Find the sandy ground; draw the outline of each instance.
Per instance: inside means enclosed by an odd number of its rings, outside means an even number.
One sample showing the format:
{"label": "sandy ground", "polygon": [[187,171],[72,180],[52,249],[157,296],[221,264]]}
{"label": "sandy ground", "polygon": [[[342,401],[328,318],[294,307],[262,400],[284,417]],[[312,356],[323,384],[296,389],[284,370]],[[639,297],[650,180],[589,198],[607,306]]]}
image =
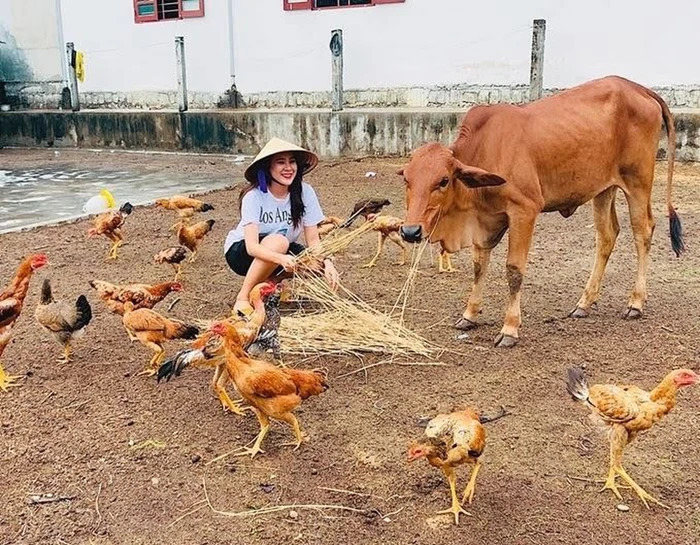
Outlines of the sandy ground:
{"label": "sandy ground", "polygon": [[[634,254],[624,199],[617,199],[622,231],[608,268],[601,301],[591,318],[575,321],[565,317],[580,295],[593,260],[594,236],[589,205],[567,220],[552,213],[539,219],[524,285],[522,341],[514,350],[492,349],[505,305],[504,243],[492,258],[481,326],[468,341],[458,341],[450,324],[460,315],[471,278],[468,251],[455,256],[460,273],[440,275],[425,255],[408,311],[409,326],[450,351],[441,357],[448,367],[380,366],[342,378],[333,378],[384,358],[323,358],[322,365],[330,369],[331,390],[304,403],[298,415],[311,440],[297,452],[277,445],[290,437],[287,429],[275,424],[266,442],[267,453],[254,460],[230,457],[211,463],[214,458],[254,439],[257,421],[225,414],[209,389],[209,372],[190,370],[166,385],[136,375],[150,355],[141,345],[129,343],[117,317],[108,313],[87,286],[92,278],[121,282],[154,282],[169,279],[170,270],[152,263],[153,253],[174,243],[169,212],[138,207],[126,226],[127,243],[118,262],[105,262],[106,241],[85,239],[86,221],[0,236],[0,281],[6,284],[21,256],[31,251],[47,251],[52,264],[34,277],[25,308],[2,360],[11,372],[28,375],[20,387],[0,396],[0,543],[87,544],[339,543],[351,537],[354,543],[603,543],[695,544],[700,534],[700,461],[695,440],[700,431],[700,388],[684,390],[674,413],[627,449],[624,462],[632,477],[672,508],[647,510],[627,489],[622,491],[630,511],[621,513],[612,494],[598,492],[607,467],[607,440],[589,425],[585,408],[572,402],[563,389],[566,367],[584,364],[593,381],[617,380],[650,388],[672,367],[697,367],[699,345],[700,261],[695,242],[700,225],[700,166],[677,165],[674,198],[684,223],[689,251],[679,260],[671,253],[663,204],[665,164],[659,164],[653,205],[658,224],[651,256],[648,302],[644,319],[628,323],[620,318],[634,279]],[[448,488],[441,475],[424,463],[405,464],[407,443],[422,433],[417,419],[466,403],[490,412],[504,404],[513,414],[488,425],[488,443],[473,505],[459,527],[435,512],[448,506]],[[222,256],[223,239],[237,219],[235,190],[209,193],[217,223],[187,278],[185,292],[170,314],[180,318],[210,318],[228,311],[240,280],[227,269]],[[402,159],[324,163],[310,176],[327,214],[345,215],[359,196],[387,196],[393,203],[388,212],[402,214],[402,181],[393,174]],[[66,151],[57,159],[51,151],[2,151],[0,161],[11,166],[56,164],[94,168],[129,167],[240,179],[228,162],[194,156],[142,156]],[[56,296],[73,299],[85,292],[96,313],[71,365],[53,363],[60,349],[32,320],[42,278],[51,276]],[[369,234],[336,260],[346,286],[377,305],[394,303],[408,268],[391,266],[398,250],[390,244],[375,270],[359,268],[374,251],[375,237]],[[265,505],[328,504],[357,510],[294,509],[255,518],[230,515]],[[27,504],[28,493],[66,495],[70,500],[40,505]],[[166,447],[132,449],[129,441],[160,440]],[[214,511],[204,502],[204,485],[211,501]],[[461,470],[459,485],[466,485],[466,470]],[[364,178],[369,169],[378,173],[376,178]]]}

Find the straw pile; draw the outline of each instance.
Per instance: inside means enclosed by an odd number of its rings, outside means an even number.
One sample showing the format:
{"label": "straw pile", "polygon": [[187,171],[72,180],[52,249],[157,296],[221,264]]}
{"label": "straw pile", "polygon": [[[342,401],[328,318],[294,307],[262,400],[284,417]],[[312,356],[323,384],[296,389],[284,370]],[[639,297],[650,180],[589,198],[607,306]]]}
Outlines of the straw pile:
{"label": "straw pile", "polygon": [[[422,246],[417,253],[405,284],[393,309],[388,314],[375,309],[351,292],[341,286],[338,293],[333,292],[319,273],[304,266],[304,253],[299,261],[300,265],[294,278],[293,289],[299,299],[313,303],[314,310],[300,310],[291,315],[285,315],[282,320],[279,333],[283,353],[304,355],[338,353],[354,354],[371,352],[429,357],[439,350],[420,336],[405,327],[403,319],[408,295],[414,282],[418,264],[425,246]],[[329,255],[322,253],[342,250],[360,234],[372,228],[371,221],[345,235],[322,241],[322,248],[316,248],[314,254]]]}

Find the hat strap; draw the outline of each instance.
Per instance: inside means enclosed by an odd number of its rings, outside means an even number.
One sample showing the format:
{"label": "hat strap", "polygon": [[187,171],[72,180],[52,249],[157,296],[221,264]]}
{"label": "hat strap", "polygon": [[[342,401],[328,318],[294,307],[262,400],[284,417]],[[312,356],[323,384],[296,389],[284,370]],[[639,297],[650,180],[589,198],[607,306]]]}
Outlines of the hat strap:
{"label": "hat strap", "polygon": [[261,192],[266,193],[268,192],[268,184],[266,168],[262,167],[258,169],[257,173],[258,187]]}

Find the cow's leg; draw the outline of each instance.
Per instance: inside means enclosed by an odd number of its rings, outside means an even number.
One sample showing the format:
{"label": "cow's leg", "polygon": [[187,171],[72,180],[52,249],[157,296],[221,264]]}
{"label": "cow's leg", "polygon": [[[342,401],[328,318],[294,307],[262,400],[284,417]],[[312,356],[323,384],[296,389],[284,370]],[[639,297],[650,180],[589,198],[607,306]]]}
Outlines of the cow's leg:
{"label": "cow's leg", "polygon": [[585,288],[574,310],[570,313],[570,317],[579,318],[587,317],[591,306],[598,300],[603,276],[610,256],[613,249],[620,229],[615,207],[615,200],[617,187],[611,187],[596,196],[593,200],[593,214],[596,231],[596,255],[594,265]]}
{"label": "cow's leg", "polygon": [[628,193],[627,197],[629,208],[630,218],[638,260],[637,275],[635,286],[630,296],[627,309],[624,315],[625,319],[636,319],[641,317],[643,306],[647,298],[647,289],[646,278],[648,267],[648,259],[655,223],[651,210],[650,195],[646,192],[639,191]]}
{"label": "cow's leg", "polygon": [[455,325],[456,328],[462,330],[469,330],[477,327],[477,317],[481,309],[482,303],[482,297],[486,274],[490,259],[491,249],[483,248],[473,245],[472,248],[473,270],[473,284],[466,308],[462,316]]}
{"label": "cow's leg", "polygon": [[518,341],[518,331],[521,324],[521,317],[520,304],[522,281],[524,276],[536,218],[536,214],[531,217],[513,218],[509,227],[509,235],[506,268],[506,274],[509,291],[509,297],[503,326],[495,341],[495,346],[508,348],[516,345]]}

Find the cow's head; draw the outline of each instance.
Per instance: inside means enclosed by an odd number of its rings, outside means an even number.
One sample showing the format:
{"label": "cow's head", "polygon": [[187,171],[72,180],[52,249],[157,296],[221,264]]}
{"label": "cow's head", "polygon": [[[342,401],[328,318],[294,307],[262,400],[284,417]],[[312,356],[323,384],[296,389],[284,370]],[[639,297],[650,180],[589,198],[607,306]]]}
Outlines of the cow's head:
{"label": "cow's head", "polygon": [[466,165],[455,158],[452,150],[439,143],[430,143],[421,147],[414,152],[408,165],[397,172],[403,176],[406,184],[406,201],[407,211],[405,221],[401,231],[402,238],[409,242],[420,242],[424,234],[429,237],[440,219],[449,213],[453,209],[462,207],[458,199],[464,198],[463,188],[477,188],[500,185],[506,183],[503,178],[479,168]]}

